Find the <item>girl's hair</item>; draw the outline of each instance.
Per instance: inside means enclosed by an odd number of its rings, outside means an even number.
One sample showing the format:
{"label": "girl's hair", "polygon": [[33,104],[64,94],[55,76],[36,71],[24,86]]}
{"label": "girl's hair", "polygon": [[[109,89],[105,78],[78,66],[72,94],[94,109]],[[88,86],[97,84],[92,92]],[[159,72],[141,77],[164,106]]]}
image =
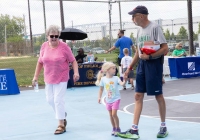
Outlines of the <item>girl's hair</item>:
{"label": "girl's hair", "polygon": [[128,48],[124,48],[123,51],[124,54],[129,54],[129,52]]}
{"label": "girl's hair", "polygon": [[178,49],[179,47],[180,46],[184,43],[180,42],[176,44],[175,49]]}
{"label": "girl's hair", "polygon": [[110,62],[105,62],[102,66],[101,70],[98,72],[97,77],[97,82],[96,80],[95,85],[99,86],[99,85],[101,78],[102,77],[103,77],[106,72],[112,67],[116,67],[116,65],[114,63]]}
{"label": "girl's hair", "polygon": [[50,34],[51,33],[58,33],[59,37],[61,32],[60,29],[60,27],[56,25],[50,25],[46,31],[46,34],[47,38]]}

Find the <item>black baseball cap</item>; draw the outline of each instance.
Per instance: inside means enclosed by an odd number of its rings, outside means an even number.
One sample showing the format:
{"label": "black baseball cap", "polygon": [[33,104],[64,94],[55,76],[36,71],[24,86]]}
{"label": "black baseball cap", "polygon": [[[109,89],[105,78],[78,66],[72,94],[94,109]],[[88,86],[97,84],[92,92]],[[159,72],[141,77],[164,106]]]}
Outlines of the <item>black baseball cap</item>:
{"label": "black baseball cap", "polygon": [[147,15],[149,14],[148,11],[148,9],[144,6],[140,5],[142,6],[138,6],[128,13],[129,15],[133,15],[137,13],[139,13]]}

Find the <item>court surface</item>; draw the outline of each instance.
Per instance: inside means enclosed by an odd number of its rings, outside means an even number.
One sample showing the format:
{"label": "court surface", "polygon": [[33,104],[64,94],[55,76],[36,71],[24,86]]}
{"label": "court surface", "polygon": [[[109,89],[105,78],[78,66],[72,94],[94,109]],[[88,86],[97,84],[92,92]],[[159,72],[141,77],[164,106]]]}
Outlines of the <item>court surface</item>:
{"label": "court surface", "polygon": [[[45,99],[44,89],[40,89],[40,91],[36,93],[30,88],[26,90],[21,90],[21,93],[17,95],[0,96],[0,140],[119,140],[123,138],[114,137],[110,135],[111,130],[111,126],[108,113],[105,108],[104,104],[97,104],[98,91],[99,87],[93,86],[89,87],[72,88],[68,89],[65,97],[66,105],[66,110],[68,114],[67,118],[68,124],[66,133],[59,135],[55,135],[53,134],[57,126],[57,120],[55,120],[54,114],[52,108],[47,103]],[[200,133],[200,88],[199,84],[200,78],[182,79],[176,79],[166,78],[166,82],[163,86],[167,107],[167,119],[166,121],[169,133],[169,136],[162,140],[200,140],[199,131]],[[157,104],[154,97],[149,97],[145,96],[142,114],[139,126],[140,140],[157,140],[156,135],[159,129],[160,122]],[[132,124],[134,103],[134,91],[129,88],[126,90],[121,90],[121,105],[118,114],[122,131],[124,131],[130,128]],[[127,88],[131,86],[127,84]]]}

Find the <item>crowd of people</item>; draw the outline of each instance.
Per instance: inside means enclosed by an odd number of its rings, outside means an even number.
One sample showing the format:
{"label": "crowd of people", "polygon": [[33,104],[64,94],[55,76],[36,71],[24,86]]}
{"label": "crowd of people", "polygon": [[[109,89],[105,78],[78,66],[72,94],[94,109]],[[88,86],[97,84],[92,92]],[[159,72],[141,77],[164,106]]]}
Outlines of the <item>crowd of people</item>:
{"label": "crowd of people", "polygon": [[[143,106],[143,101],[145,93],[150,96],[154,96],[158,104],[159,112],[161,121],[157,135],[158,138],[165,138],[168,134],[165,120],[166,114],[166,107],[162,89],[163,67],[163,60],[164,54],[166,54],[168,50],[168,46],[161,27],[148,19],[148,9],[144,6],[138,6],[128,13],[128,14],[132,16],[133,23],[138,26],[138,30],[136,42],[134,42],[128,37],[124,36],[124,30],[119,30],[118,35],[118,39],[112,48],[111,48],[105,52],[108,53],[119,47],[118,65],[123,74],[123,79],[120,79],[116,74],[117,66],[112,62],[105,62],[97,75],[97,80],[95,84],[99,86],[98,103],[101,103],[102,93],[106,92],[106,109],[108,110],[112,127],[111,135],[132,139],[139,139],[139,122],[141,113]],[[35,73],[32,82],[33,86],[38,80],[39,74],[42,68],[44,68],[44,75],[46,99],[54,111],[55,117],[58,121],[58,126],[53,134],[61,134],[65,132],[67,123],[66,116],[64,96],[66,91],[67,85],[69,78],[69,63],[71,63],[74,71],[73,81],[75,82],[79,80],[78,63],[83,63],[91,60],[92,59],[97,60],[91,52],[86,55],[84,52],[83,48],[79,48],[77,56],[74,56],[70,48],[66,43],[59,40],[60,30],[58,26],[52,25],[47,29],[46,34],[48,41],[43,43],[41,47],[40,54],[36,67]],[[119,90],[120,85],[126,88],[126,82],[130,80],[132,92],[135,90],[134,99],[135,97],[134,116],[133,121],[130,125],[130,129],[122,133],[119,124],[119,119],[117,115],[117,112],[119,108],[121,96]],[[142,52],[142,47],[145,42],[155,42],[159,42],[160,48],[155,53],[149,54]],[[175,56],[184,56],[185,52],[181,48],[181,44],[179,44],[176,51],[172,54]],[[137,63],[137,67],[135,79],[135,86],[133,81],[134,73],[133,68]],[[132,54],[133,50],[136,51],[134,55]]]}

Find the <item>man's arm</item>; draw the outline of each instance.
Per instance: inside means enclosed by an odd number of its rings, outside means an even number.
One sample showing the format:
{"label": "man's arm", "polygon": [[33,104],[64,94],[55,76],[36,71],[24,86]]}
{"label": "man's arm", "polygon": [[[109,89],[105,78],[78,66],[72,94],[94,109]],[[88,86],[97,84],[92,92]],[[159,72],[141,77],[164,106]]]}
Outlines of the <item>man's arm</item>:
{"label": "man's arm", "polygon": [[112,47],[105,52],[106,53],[110,52],[115,49],[117,48],[114,46]]}

